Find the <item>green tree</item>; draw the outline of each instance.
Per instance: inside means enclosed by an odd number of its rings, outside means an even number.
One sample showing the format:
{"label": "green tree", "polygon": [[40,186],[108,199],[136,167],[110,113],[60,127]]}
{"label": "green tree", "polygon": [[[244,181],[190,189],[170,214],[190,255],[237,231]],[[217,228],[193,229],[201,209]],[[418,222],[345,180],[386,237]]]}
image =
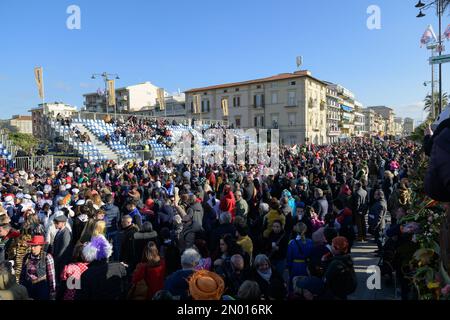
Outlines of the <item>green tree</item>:
{"label": "green tree", "polygon": [[[433,103],[431,94],[430,94],[425,97],[424,104],[425,102],[424,111],[425,111],[429,112],[428,117],[429,120],[431,120],[432,112],[432,107]],[[439,107],[439,93],[435,93],[434,96],[434,110],[438,111]],[[442,96],[442,103],[444,109],[447,106],[448,102],[448,95],[445,91]]]}
{"label": "green tree", "polygon": [[12,132],[9,134],[9,138],[13,144],[19,147],[23,150],[28,153],[33,153],[36,149],[38,146],[40,141],[32,135],[30,134],[21,133],[17,132]]}

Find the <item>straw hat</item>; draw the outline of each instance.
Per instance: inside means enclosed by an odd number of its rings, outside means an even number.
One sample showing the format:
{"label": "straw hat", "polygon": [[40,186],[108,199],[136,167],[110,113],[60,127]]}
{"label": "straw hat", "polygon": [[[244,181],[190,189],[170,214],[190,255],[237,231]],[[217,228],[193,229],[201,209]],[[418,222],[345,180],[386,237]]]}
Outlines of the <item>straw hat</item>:
{"label": "straw hat", "polygon": [[220,276],[215,273],[205,270],[199,270],[192,275],[189,280],[189,291],[191,295],[194,300],[220,300],[225,288],[224,281]]}

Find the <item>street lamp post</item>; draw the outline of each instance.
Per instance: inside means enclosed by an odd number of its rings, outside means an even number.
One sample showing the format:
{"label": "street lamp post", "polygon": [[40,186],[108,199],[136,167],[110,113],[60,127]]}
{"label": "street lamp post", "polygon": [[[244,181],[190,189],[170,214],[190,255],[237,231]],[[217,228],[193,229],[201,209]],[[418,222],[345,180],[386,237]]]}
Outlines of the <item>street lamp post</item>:
{"label": "street lamp post", "polygon": [[[420,11],[416,18],[421,18],[427,15],[423,14],[423,10],[430,8],[435,5],[437,10],[437,14],[439,19],[439,31],[438,44],[437,48],[439,56],[441,56],[444,49],[442,43],[442,17],[446,9],[450,4],[450,0],[434,0],[426,4],[419,0],[415,7],[420,9]],[[439,115],[442,111],[442,65],[443,64],[439,63],[439,104],[438,109]]]}
{"label": "street lamp post", "polygon": [[[119,80],[120,78],[118,74],[112,74],[105,72],[104,72],[100,74],[93,74],[91,78],[92,79],[97,79],[97,77],[102,77],[104,81],[105,85],[105,94],[104,92],[105,100],[105,106],[107,114],[109,115],[108,96],[108,81],[113,79]],[[116,108],[116,103],[114,103],[114,107],[115,119],[117,116],[116,112],[117,106]]]}

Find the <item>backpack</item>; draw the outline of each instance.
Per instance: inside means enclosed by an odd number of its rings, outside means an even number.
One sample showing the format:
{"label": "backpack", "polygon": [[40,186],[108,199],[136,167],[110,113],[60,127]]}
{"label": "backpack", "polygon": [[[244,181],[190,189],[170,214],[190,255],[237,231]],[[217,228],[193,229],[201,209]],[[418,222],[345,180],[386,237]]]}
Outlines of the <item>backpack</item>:
{"label": "backpack", "polygon": [[328,282],[331,290],[336,296],[341,297],[345,297],[355,292],[358,283],[355,271],[352,263],[346,263],[343,261],[334,259],[329,266],[329,270],[333,267],[332,278],[330,279],[326,279],[326,282]]}

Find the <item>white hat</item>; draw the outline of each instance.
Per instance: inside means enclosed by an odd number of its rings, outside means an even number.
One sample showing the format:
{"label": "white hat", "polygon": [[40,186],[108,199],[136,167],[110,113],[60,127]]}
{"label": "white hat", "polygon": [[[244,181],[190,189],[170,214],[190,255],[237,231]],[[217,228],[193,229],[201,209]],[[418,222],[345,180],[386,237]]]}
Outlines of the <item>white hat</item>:
{"label": "white hat", "polygon": [[157,188],[161,188],[161,182],[160,181],[156,181],[155,186]]}
{"label": "white hat", "polygon": [[15,196],[19,199],[23,199],[24,198],[24,194],[23,193],[19,193]]}
{"label": "white hat", "polygon": [[37,191],[36,194],[37,195],[43,196],[45,194],[41,191]]}
{"label": "white hat", "polygon": [[75,189],[72,189],[72,193],[76,195],[77,194],[81,191],[77,188],[73,188]]}
{"label": "white hat", "polygon": [[19,172],[20,177],[21,176],[25,176],[26,174],[26,172],[22,170],[20,171]]}
{"label": "white hat", "polygon": [[72,186],[70,184],[66,184],[65,186],[66,190],[70,190]]}
{"label": "white hat", "polygon": [[24,199],[31,200],[32,198],[30,194],[25,194],[24,197]]}
{"label": "white hat", "polygon": [[5,202],[8,203],[12,203],[14,200],[12,196],[6,196],[5,198]]}
{"label": "white hat", "polygon": [[85,200],[81,199],[77,201],[76,204],[77,206],[81,206],[85,204],[87,202]]}
{"label": "white hat", "polygon": [[73,177],[73,173],[72,172],[68,172],[67,174],[69,177]]}

